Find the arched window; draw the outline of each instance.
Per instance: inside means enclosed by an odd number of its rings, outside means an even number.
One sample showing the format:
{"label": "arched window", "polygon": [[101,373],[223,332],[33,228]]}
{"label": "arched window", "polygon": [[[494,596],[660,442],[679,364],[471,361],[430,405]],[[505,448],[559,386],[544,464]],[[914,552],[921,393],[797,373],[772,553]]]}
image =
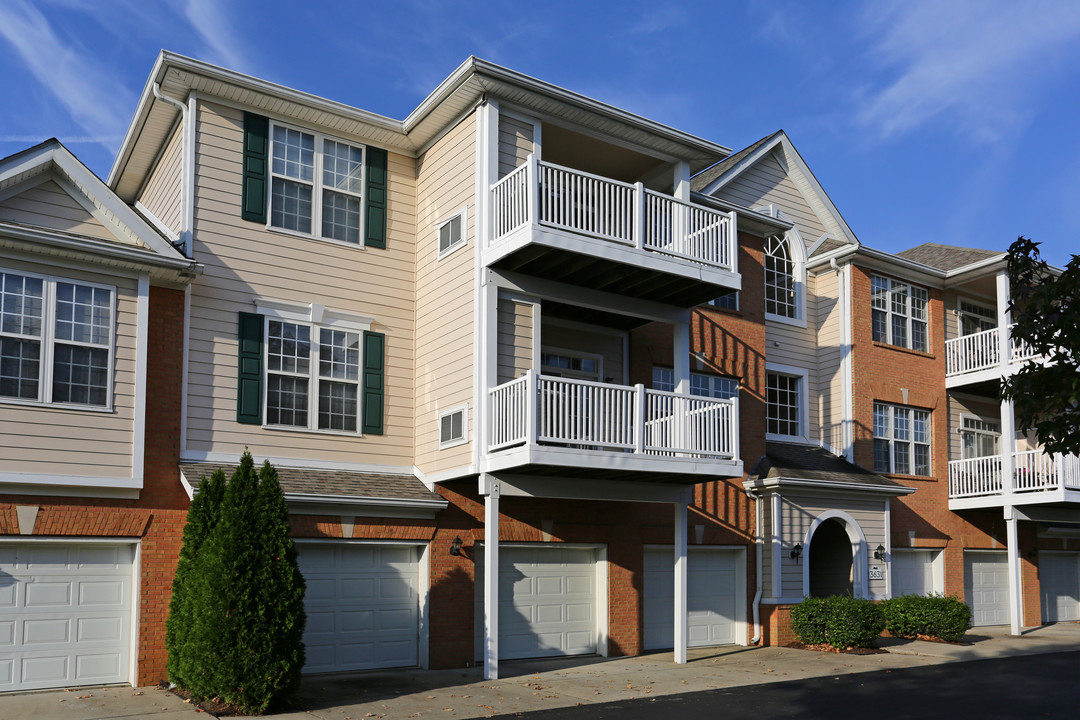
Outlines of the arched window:
{"label": "arched window", "polygon": [[798,312],[796,278],[796,265],[786,236],[774,236],[766,239],[764,264],[765,280],[765,309],[767,314],[794,319],[798,319]]}

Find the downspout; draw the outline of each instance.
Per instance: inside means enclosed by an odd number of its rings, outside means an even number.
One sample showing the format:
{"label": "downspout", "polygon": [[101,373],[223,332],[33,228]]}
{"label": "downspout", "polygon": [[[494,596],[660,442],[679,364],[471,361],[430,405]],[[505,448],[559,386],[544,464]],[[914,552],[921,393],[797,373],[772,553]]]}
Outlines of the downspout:
{"label": "downspout", "polygon": [[754,635],[749,641],[750,644],[758,645],[761,639],[760,604],[763,593],[763,544],[764,538],[762,530],[763,520],[763,508],[761,502],[761,496],[749,489],[743,489],[747,496],[755,501],[756,513],[756,530],[755,535],[756,557],[756,592],[752,604]]}
{"label": "downspout", "polygon": [[194,149],[193,141],[189,140],[190,132],[188,106],[184,103],[167,96],[161,92],[159,83],[155,82],[152,87],[152,94],[156,98],[179,109],[183,131],[183,140],[182,155],[183,159],[181,185],[181,217],[179,233],[182,251],[186,257],[193,258],[192,226],[193,192],[194,194],[193,179],[194,171],[192,158]]}

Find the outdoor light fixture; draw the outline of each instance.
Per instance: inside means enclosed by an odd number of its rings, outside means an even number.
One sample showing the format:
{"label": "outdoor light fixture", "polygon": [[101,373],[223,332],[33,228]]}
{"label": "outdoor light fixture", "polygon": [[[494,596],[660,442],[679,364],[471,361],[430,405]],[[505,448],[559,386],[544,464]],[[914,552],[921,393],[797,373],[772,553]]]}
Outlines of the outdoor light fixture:
{"label": "outdoor light fixture", "polygon": [[800,559],[802,554],[803,548],[801,544],[796,544],[791,550],[789,554],[790,558],[794,560],[798,563]]}
{"label": "outdoor light fixture", "polygon": [[885,558],[886,550],[883,545],[879,544],[876,549],[874,553],[874,558],[877,560],[884,560]]}
{"label": "outdoor light fixture", "polygon": [[462,548],[463,542],[459,535],[452,541],[450,549],[450,554],[454,556],[458,556],[462,555]]}

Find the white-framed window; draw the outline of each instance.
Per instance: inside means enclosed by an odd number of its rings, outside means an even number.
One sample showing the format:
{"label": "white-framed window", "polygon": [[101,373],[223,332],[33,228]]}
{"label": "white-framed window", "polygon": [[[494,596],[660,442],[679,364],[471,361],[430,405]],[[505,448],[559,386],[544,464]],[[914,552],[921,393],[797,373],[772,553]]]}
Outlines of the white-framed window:
{"label": "white-framed window", "polygon": [[468,404],[463,404],[439,413],[439,448],[444,449],[466,443],[468,438]]}
{"label": "white-framed window", "polygon": [[722,309],[735,310],[739,309],[739,290],[730,290],[721,296],[708,302],[710,306]]}
{"label": "white-framed window", "polygon": [[[739,380],[736,378],[705,373],[691,372],[690,377],[690,395],[726,399],[737,397],[739,389]],[[674,392],[674,372],[672,368],[654,366],[652,388],[658,390],[668,392]]]}
{"label": "white-framed window", "polygon": [[603,355],[555,348],[544,348],[541,353],[541,373],[547,375],[599,382],[603,376]]}
{"label": "white-framed window", "polygon": [[765,314],[783,318],[798,319],[798,301],[796,283],[796,266],[787,236],[776,235],[766,239],[764,262],[765,286]]}
{"label": "white-framed window", "polygon": [[793,368],[781,370],[767,367],[766,376],[766,436],[775,439],[805,439],[808,432],[807,373]]}
{"label": "white-framed window", "polygon": [[997,314],[995,309],[964,299],[958,299],[958,311],[959,333],[961,337],[992,329],[997,328]]}
{"label": "white-framed window", "polygon": [[268,219],[269,227],[356,245],[362,244],[363,207],[362,198],[364,176],[363,147],[347,143],[320,134],[273,123],[271,134],[271,183]]}
{"label": "white-framed window", "polygon": [[874,468],[876,472],[923,476],[931,476],[931,432],[930,411],[879,402],[874,402]]}
{"label": "white-framed window", "polygon": [[25,273],[0,270],[0,400],[101,408],[111,408],[116,293],[113,287]]}
{"label": "white-framed window", "polygon": [[467,236],[467,208],[463,208],[453,216],[443,221],[437,225],[438,248],[438,259],[445,257],[466,244]]}
{"label": "white-framed window", "polygon": [[925,352],[929,350],[928,341],[928,291],[924,288],[889,278],[873,275],[871,279],[872,325],[872,336],[874,341]]}
{"label": "white-framed window", "polygon": [[966,459],[995,456],[999,454],[999,446],[1001,430],[1000,422],[969,415],[961,415],[961,435],[962,439],[961,458]]}

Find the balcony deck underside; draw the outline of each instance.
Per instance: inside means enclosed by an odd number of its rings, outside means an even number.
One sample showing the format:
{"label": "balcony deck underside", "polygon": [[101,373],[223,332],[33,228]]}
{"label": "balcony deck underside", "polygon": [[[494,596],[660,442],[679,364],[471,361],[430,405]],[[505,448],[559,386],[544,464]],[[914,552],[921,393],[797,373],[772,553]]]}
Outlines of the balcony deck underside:
{"label": "balcony deck underside", "polygon": [[741,278],[737,273],[709,268],[678,258],[667,257],[660,253],[648,252],[545,228],[523,229],[487,251],[486,263],[491,267],[576,286],[687,308],[703,304],[741,286]]}
{"label": "balcony deck underside", "polygon": [[744,475],[742,460],[729,460],[714,458],[665,456],[537,445],[508,448],[488,455],[485,461],[485,470],[489,472],[507,472],[524,476],[556,476],[561,478],[617,481],[621,482],[667,484],[688,486],[720,478],[740,478]]}
{"label": "balcony deck underside", "polygon": [[960,498],[953,498],[949,500],[949,509],[953,511],[958,510],[988,508],[1000,508],[1008,505],[1015,506],[1033,506],[1063,508],[1080,510],[1080,490],[1063,489],[1025,491],[1008,494],[1000,493]]}

